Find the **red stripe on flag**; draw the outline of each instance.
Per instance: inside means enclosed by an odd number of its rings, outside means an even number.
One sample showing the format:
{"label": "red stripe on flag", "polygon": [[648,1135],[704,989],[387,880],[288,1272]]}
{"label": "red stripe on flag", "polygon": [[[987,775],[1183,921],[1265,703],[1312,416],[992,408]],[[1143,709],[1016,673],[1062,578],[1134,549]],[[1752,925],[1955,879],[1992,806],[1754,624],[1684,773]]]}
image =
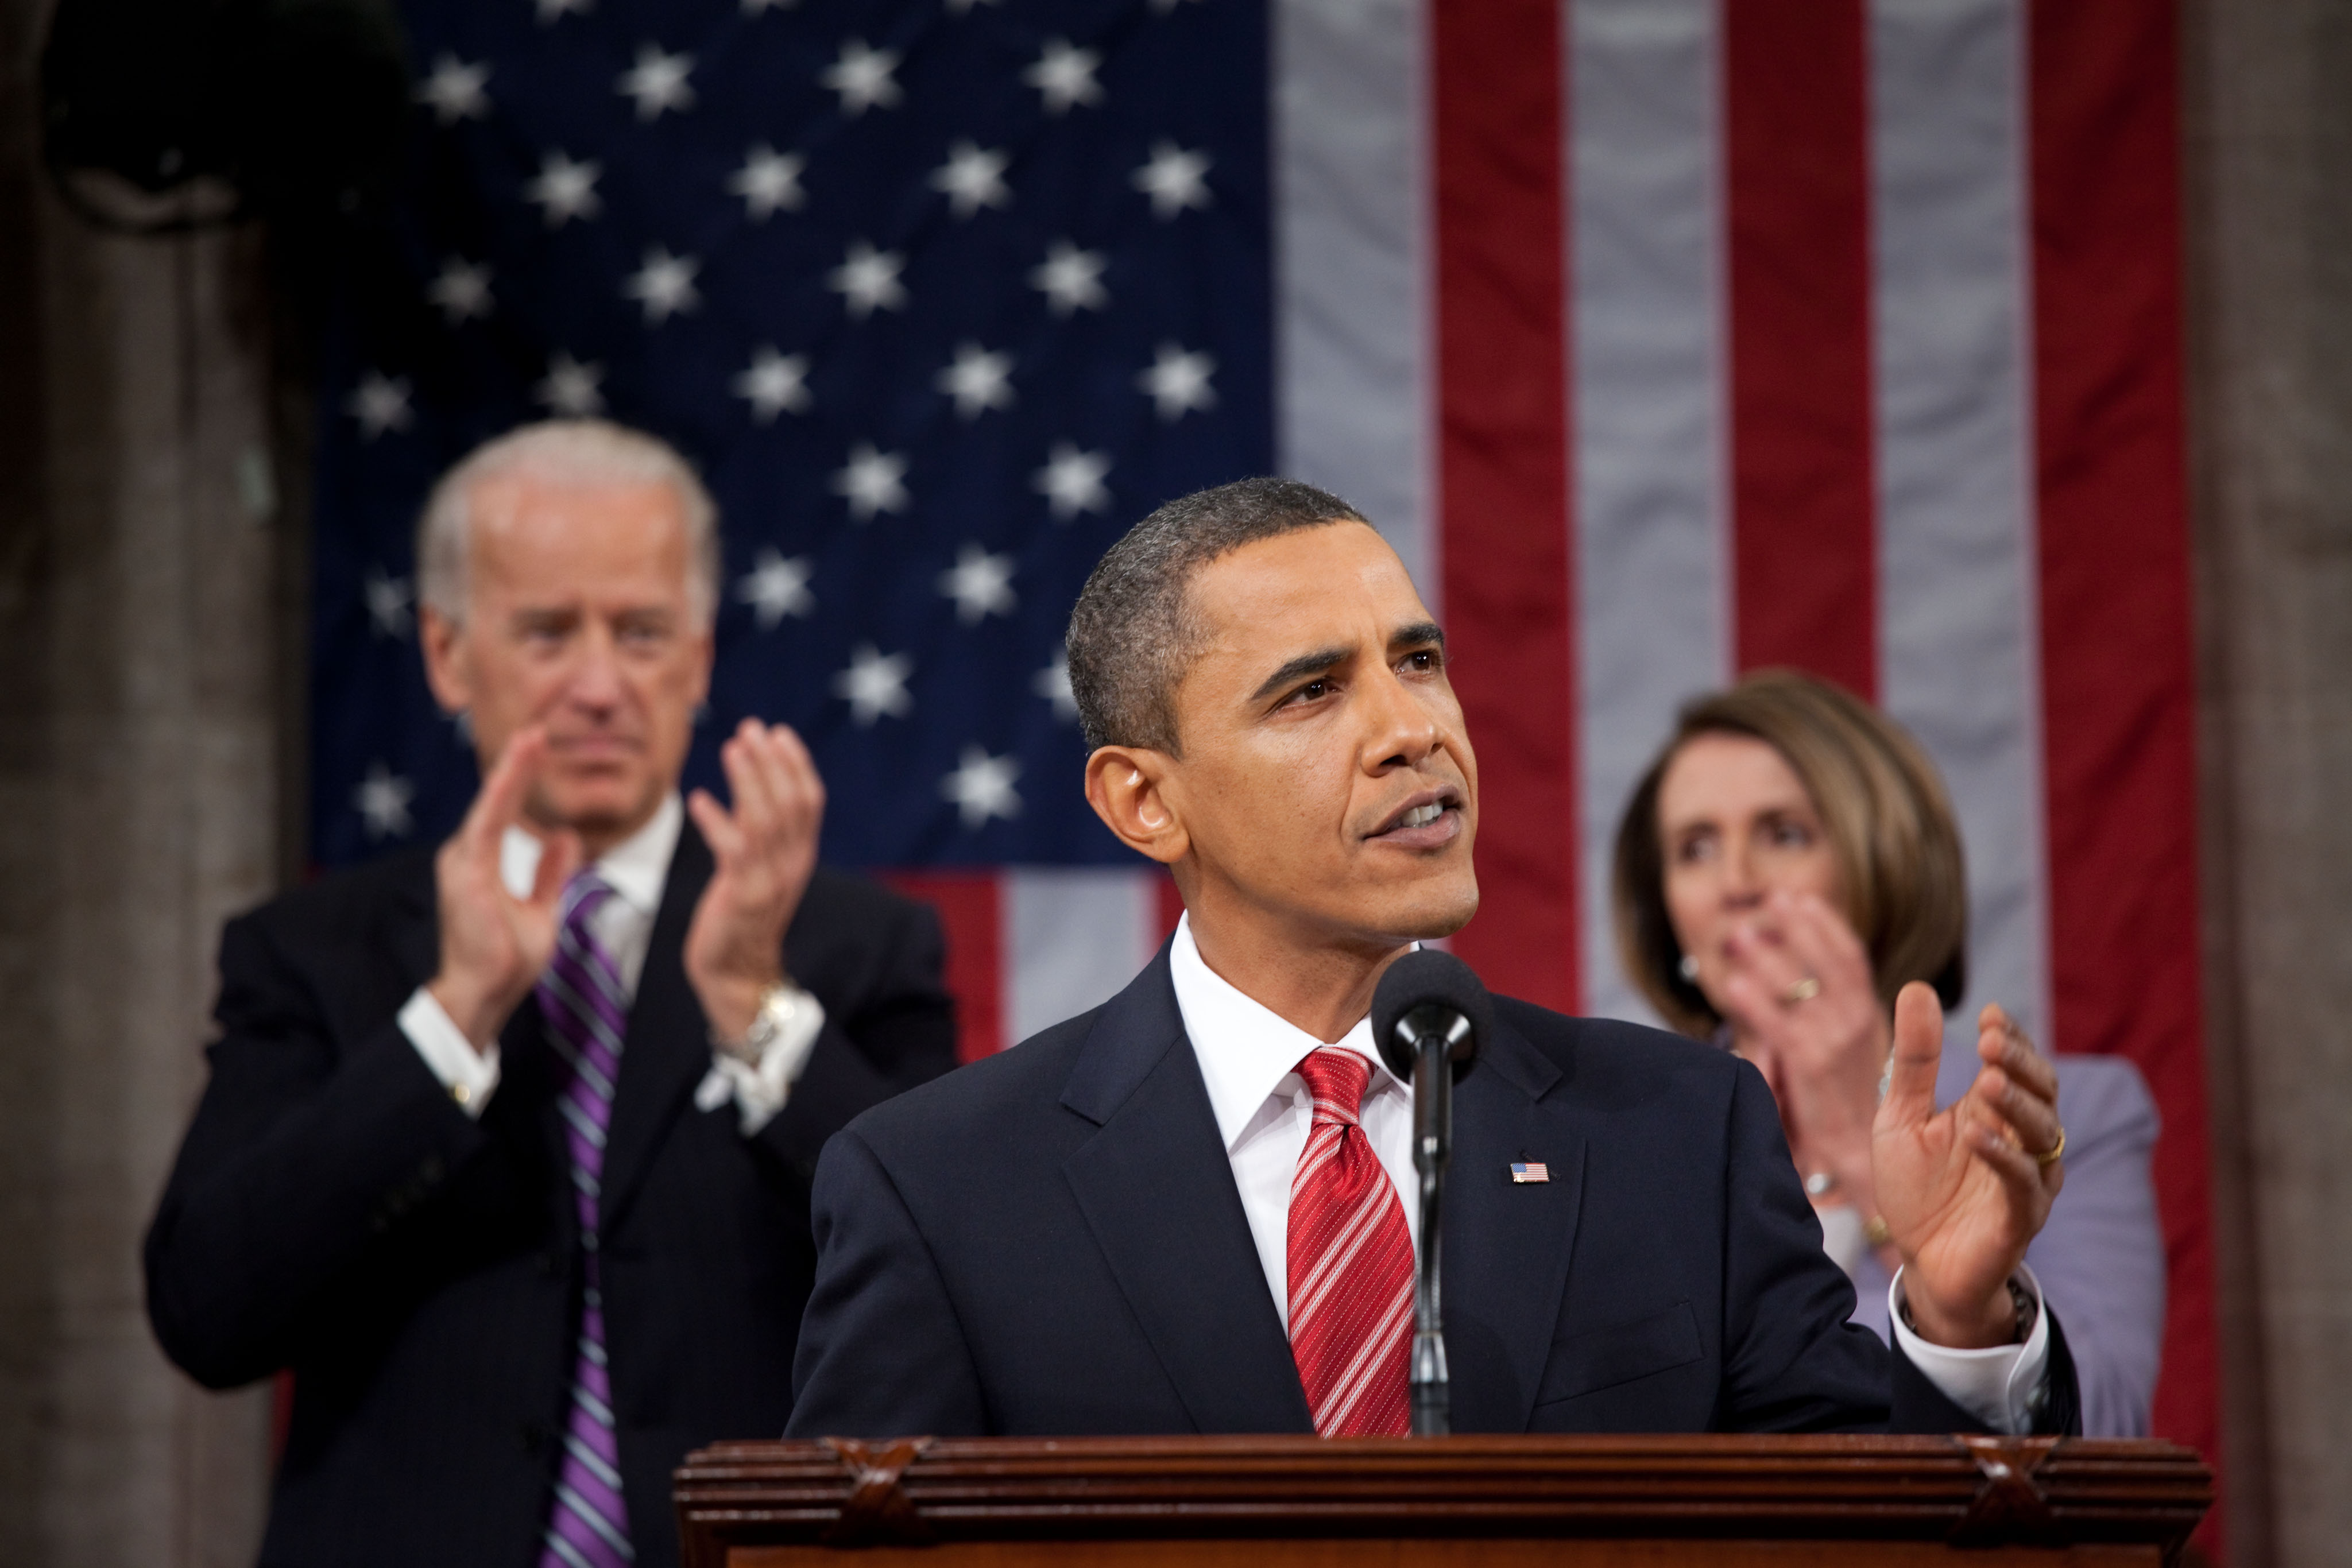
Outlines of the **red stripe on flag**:
{"label": "red stripe on flag", "polygon": [[1808,669],[1866,696],[1874,695],[1876,657],[1866,34],[1863,0],[1731,0],[1724,6],[1724,42],[1736,655],[1739,669],[1791,664]]}
{"label": "red stripe on flag", "polygon": [[1562,38],[1558,0],[1487,0],[1487,4],[1432,5],[1440,496],[1446,619],[1467,726],[1481,759],[1477,862],[1483,911],[1454,946],[1496,989],[1563,1009],[1577,1004],[1573,665],[1569,528]]}
{"label": "red stripe on flag", "polygon": [[[2202,1048],[2194,781],[2194,695],[2187,524],[2174,10],[2165,6],[2034,5],[2030,12],[2040,558],[2054,1043],[2059,1050],[2126,1054],[2146,1072],[2164,1118],[2154,1171],[2168,1252],[2168,1321],[2154,1429],[2220,1460],[2218,1395]],[[2219,1555],[2219,1511],[2200,1538]]]}
{"label": "red stripe on flag", "polygon": [[994,1053],[1003,1047],[1003,985],[1007,956],[1003,945],[1001,883],[995,873],[985,872],[898,872],[883,878],[900,893],[930,904],[940,917],[946,942],[945,981],[956,1006],[959,1027],[959,1058],[966,1062]]}

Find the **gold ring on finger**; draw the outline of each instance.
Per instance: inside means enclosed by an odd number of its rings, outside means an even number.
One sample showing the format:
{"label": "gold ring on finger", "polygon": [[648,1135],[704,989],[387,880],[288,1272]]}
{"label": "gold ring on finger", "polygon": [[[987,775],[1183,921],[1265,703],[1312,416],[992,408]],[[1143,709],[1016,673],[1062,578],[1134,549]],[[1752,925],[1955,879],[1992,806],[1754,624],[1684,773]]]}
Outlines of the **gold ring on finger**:
{"label": "gold ring on finger", "polygon": [[1790,984],[1781,993],[1780,999],[1785,1006],[1795,1006],[1819,994],[1822,988],[1818,977],[1808,976]]}
{"label": "gold ring on finger", "polygon": [[2061,1158],[2065,1149],[2067,1139],[2065,1129],[2061,1125],[2055,1144],[2049,1149],[2034,1155],[2037,1165],[2045,1169]]}

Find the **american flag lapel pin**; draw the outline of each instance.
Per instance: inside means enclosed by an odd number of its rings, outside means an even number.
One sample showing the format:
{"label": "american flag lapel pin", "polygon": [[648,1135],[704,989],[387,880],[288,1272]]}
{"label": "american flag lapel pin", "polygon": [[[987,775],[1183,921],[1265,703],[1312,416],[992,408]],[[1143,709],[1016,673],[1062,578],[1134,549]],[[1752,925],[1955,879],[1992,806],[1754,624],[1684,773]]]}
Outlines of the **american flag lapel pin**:
{"label": "american flag lapel pin", "polygon": [[1516,1184],[1548,1183],[1549,1179],[1547,1164],[1539,1162],[1514,1162],[1509,1166],[1512,1182]]}

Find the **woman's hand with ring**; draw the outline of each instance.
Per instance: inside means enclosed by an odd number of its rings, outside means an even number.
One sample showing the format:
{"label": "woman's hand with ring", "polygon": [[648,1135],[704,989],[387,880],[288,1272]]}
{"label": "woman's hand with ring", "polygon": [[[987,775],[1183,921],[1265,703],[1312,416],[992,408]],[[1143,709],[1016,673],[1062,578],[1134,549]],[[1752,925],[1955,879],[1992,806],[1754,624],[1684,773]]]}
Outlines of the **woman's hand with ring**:
{"label": "woman's hand with ring", "polygon": [[1776,892],[1768,897],[1757,918],[1738,923],[1728,934],[1723,1005],[1738,1042],[1767,1074],[1801,1171],[1834,1176],[1826,1192],[1870,1215],[1874,1213],[1870,1163],[1871,1128],[1877,1106],[1877,1086],[1889,1047],[1889,1027],[1878,1002],[1866,952],[1840,913],[1813,894]]}

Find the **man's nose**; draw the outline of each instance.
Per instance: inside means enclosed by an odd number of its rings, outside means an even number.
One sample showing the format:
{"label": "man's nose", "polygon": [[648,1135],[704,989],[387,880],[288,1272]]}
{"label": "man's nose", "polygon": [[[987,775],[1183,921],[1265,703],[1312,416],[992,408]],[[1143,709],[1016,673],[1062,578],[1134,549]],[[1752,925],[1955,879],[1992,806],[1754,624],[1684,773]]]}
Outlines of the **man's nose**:
{"label": "man's nose", "polygon": [[567,700],[583,706],[601,710],[618,705],[624,691],[616,644],[608,630],[592,626],[579,641],[576,656],[564,690]]}
{"label": "man's nose", "polygon": [[1437,747],[1440,733],[1437,725],[1393,669],[1384,667],[1367,685],[1367,762],[1376,770],[1393,766],[1419,766]]}

